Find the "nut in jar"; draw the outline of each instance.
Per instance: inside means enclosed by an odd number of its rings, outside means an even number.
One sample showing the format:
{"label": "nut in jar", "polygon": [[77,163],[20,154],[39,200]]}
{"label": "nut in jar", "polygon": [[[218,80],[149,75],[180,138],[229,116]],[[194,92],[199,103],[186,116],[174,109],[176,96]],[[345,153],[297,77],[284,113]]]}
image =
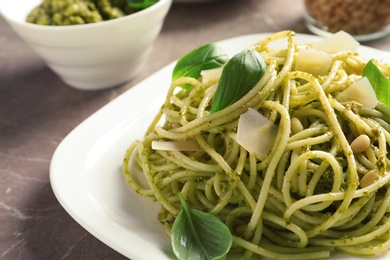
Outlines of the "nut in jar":
{"label": "nut in jar", "polygon": [[316,34],[325,35],[328,33],[334,33],[342,30],[354,36],[357,40],[362,41],[377,39],[387,35],[390,33],[390,0],[304,0],[306,12],[305,15],[305,22],[309,30]]}

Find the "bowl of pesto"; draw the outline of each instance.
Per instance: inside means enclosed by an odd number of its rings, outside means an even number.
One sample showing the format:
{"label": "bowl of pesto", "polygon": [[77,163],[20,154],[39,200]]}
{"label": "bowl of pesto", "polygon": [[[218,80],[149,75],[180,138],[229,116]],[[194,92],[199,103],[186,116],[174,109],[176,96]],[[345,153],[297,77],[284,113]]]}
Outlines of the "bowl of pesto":
{"label": "bowl of pesto", "polygon": [[68,85],[75,88],[85,90],[96,90],[114,87],[128,81],[139,72],[155,40],[160,32],[166,16],[173,0],[11,0],[0,0],[0,12],[8,23],[21,38],[46,61],[47,65]]}

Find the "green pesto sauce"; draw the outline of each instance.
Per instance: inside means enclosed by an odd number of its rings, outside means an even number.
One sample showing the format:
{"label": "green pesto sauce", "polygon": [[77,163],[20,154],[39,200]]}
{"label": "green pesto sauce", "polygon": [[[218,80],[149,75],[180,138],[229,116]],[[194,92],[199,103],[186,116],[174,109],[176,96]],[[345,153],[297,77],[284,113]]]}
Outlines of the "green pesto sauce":
{"label": "green pesto sauce", "polygon": [[125,0],[43,0],[42,3],[30,12],[26,19],[26,22],[43,25],[72,25],[92,23],[100,22],[125,16],[141,10],[130,7]]}

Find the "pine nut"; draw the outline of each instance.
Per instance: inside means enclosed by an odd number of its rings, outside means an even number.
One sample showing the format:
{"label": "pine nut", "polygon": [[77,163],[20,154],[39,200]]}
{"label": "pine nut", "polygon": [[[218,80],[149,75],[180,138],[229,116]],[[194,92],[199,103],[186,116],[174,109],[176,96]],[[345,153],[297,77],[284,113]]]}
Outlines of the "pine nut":
{"label": "pine nut", "polygon": [[293,134],[295,134],[301,132],[301,131],[305,129],[304,128],[301,122],[298,118],[294,117],[292,117],[291,120],[291,130]]}
{"label": "pine nut", "polygon": [[361,153],[368,149],[370,145],[370,139],[367,135],[363,134],[359,136],[354,140],[352,141],[350,145],[353,152],[356,153]]}
{"label": "pine nut", "polygon": [[378,176],[378,172],[377,169],[376,169],[368,171],[361,179],[360,182],[360,187],[363,188],[368,186],[374,183],[376,180]]}

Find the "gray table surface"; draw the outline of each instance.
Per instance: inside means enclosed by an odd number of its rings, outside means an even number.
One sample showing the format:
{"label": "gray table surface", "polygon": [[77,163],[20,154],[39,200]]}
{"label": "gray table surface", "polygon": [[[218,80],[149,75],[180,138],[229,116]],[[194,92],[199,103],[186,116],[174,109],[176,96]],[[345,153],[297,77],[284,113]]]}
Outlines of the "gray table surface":
{"label": "gray table surface", "polygon": [[[290,0],[232,0],[205,4],[173,4],[147,63],[142,69],[140,74],[127,83],[112,89],[91,92],[76,90],[65,85],[25,43],[17,36],[0,15],[0,259],[127,259],[91,235],[69,216],[54,196],[49,179],[49,168],[53,153],[65,136],[80,123],[100,108],[133,86],[190,50],[200,45],[242,35],[291,29],[301,33],[309,33],[302,21],[303,2]],[[364,44],[390,52],[390,37]]]}

